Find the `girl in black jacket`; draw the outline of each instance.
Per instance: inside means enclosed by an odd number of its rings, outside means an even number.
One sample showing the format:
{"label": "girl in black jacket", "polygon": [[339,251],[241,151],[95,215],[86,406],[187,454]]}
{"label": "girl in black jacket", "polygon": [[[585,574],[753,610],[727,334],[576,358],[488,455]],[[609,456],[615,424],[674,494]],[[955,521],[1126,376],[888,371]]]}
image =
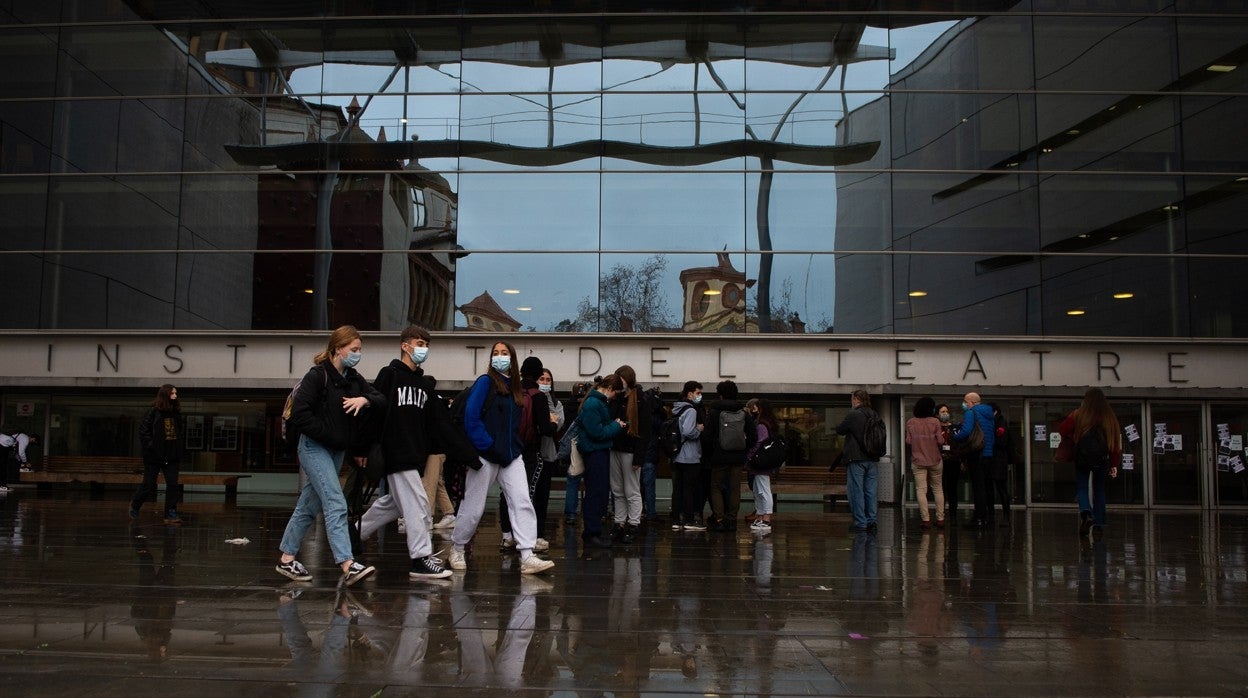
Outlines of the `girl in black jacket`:
{"label": "girl in black jacket", "polygon": [[183,444],[183,431],[176,387],[168,384],[160,386],[152,406],[145,415],[139,425],[139,438],[142,449],[144,468],[143,481],[133,496],[129,512],[131,519],[137,519],[142,504],[155,491],[158,473],[163,475],[166,486],[164,524],[180,524],[181,520],[177,512],[179,466]]}
{"label": "girl in black jacket", "polygon": [[327,535],[335,561],[343,571],[339,586],[349,586],[373,574],[376,569],[354,561],[348,529],[348,507],[337,476],[342,462],[364,427],[367,412],[386,409],[386,401],[355,369],[362,355],[362,341],[357,329],[348,325],[337,328],[330,336],[326,350],[316,355],[313,366],[302,379],[294,397],[289,424],[299,432],[298,457],[307,481],[285,530],[280,546],[282,556],[275,570],[294,581],[311,581],[311,575],[296,557],[304,535],[317,516],[323,512]]}

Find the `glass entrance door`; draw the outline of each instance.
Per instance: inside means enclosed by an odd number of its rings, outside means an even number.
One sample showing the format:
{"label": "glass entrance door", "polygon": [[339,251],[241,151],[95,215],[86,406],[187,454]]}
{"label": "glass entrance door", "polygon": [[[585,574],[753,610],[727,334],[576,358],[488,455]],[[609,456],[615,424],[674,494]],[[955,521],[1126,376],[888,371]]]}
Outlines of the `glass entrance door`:
{"label": "glass entrance door", "polygon": [[1210,427],[1209,442],[1214,450],[1215,502],[1216,507],[1233,506],[1248,506],[1248,454],[1245,450],[1248,440],[1248,404],[1210,405]]}
{"label": "glass entrance door", "polygon": [[1152,470],[1152,502],[1158,505],[1201,505],[1204,478],[1201,455],[1203,451],[1202,407],[1198,404],[1157,402],[1150,405],[1150,419],[1148,432],[1142,435],[1151,448]]}
{"label": "glass entrance door", "polygon": [[[1075,476],[1073,463],[1058,463],[1053,458],[1059,442],[1058,427],[1068,414],[1079,406],[1079,400],[1030,401],[1030,430],[1028,434],[1031,469],[1031,498],[1034,503],[1075,503]],[[1107,489],[1107,502],[1112,505],[1142,505],[1144,501],[1144,442],[1140,429],[1144,407],[1139,401],[1111,401],[1111,405],[1123,431],[1123,465],[1116,480],[1111,482]]]}

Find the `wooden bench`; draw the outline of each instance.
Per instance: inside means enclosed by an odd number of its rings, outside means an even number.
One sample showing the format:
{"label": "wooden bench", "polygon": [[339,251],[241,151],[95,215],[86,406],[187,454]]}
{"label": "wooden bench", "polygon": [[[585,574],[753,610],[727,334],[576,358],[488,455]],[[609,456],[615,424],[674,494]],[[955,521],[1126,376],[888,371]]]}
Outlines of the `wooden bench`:
{"label": "wooden bench", "polygon": [[[24,483],[35,483],[40,486],[55,483],[88,483],[95,487],[110,484],[141,484],[143,477],[143,463],[141,458],[121,456],[62,456],[45,456],[39,470],[20,473],[20,481]],[[239,480],[251,475],[239,474],[182,471],[178,476],[180,491],[187,485],[224,486],[227,499],[236,499]],[[183,492],[179,491],[177,499],[181,501]]]}
{"label": "wooden bench", "polygon": [[[846,475],[843,467],[830,472],[826,466],[784,466],[778,475],[773,476],[771,483],[773,493],[777,504],[786,499],[790,501],[805,501],[800,495],[817,495],[824,505],[826,511],[831,511],[837,498],[846,499]],[[748,478],[742,478],[743,489],[749,491]],[[781,498],[781,495],[794,495]]]}

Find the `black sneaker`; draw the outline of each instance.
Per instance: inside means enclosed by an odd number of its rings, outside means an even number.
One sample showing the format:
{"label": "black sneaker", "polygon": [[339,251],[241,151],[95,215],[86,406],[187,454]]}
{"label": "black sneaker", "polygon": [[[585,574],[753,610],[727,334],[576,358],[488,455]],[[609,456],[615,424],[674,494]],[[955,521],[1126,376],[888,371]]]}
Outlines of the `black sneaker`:
{"label": "black sneaker", "polygon": [[349,587],[375,573],[376,569],[372,566],[366,566],[356,561],[351,564],[347,571],[343,573],[339,583],[339,587]]}
{"label": "black sneaker", "polygon": [[430,556],[413,560],[409,575],[410,580],[440,579],[452,576],[452,571],[442,566],[436,559]]}
{"label": "black sneaker", "polygon": [[280,562],[275,568],[277,572],[295,581],[302,582],[312,581],[312,576],[298,560],[293,560],[285,563]]}
{"label": "black sneaker", "polygon": [[1081,512],[1081,520],[1079,530],[1079,536],[1086,536],[1091,530],[1093,526],[1093,518],[1091,514],[1086,512]]}

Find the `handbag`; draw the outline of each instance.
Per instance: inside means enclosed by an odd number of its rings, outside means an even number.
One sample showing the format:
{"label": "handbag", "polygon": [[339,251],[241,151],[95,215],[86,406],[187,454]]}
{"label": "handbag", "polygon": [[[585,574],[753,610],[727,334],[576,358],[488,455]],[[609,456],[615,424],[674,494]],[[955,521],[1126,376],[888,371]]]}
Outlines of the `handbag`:
{"label": "handbag", "polygon": [[582,475],[585,469],[583,457],[579,449],[578,439],[574,437],[571,441],[571,446],[569,456],[569,465],[567,470],[567,474],[574,477]]}
{"label": "handbag", "polygon": [[953,442],[951,451],[949,457],[952,460],[961,460],[971,455],[976,454],[983,450],[984,446],[984,435],[977,419],[972,415],[968,415],[969,418],[974,420],[972,431],[965,440]]}

